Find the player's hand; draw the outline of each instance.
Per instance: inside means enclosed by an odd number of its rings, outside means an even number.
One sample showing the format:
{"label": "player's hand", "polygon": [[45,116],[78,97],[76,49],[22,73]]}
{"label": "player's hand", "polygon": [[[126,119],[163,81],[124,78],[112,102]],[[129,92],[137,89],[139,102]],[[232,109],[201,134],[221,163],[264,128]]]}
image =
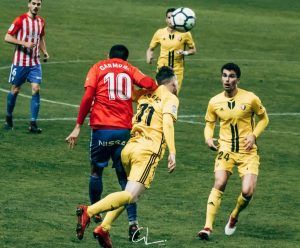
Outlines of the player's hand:
{"label": "player's hand", "polygon": [[36,44],[30,41],[26,41],[28,42],[24,42],[23,45],[23,46],[27,48],[32,49],[36,46]]}
{"label": "player's hand", "polygon": [[66,141],[69,145],[69,148],[72,149],[73,149],[76,144],[78,136],[79,136],[80,130],[80,126],[76,125],[72,132],[70,134],[66,139]]}
{"label": "player's hand", "polygon": [[50,57],[48,53],[46,52],[44,52],[44,57],[43,62],[47,62]]}
{"label": "player's hand", "polygon": [[177,52],[176,53],[180,55],[184,55],[187,56],[188,55],[188,51],[182,50],[177,50]]}
{"label": "player's hand", "polygon": [[171,173],[175,170],[176,166],[176,155],[174,153],[170,153],[168,159],[168,172]]}
{"label": "player's hand", "polygon": [[254,134],[250,134],[248,135],[247,135],[245,139],[245,143],[244,146],[246,151],[249,152],[252,148],[256,141],[256,138]]}
{"label": "player's hand", "polygon": [[211,150],[216,151],[218,150],[219,146],[218,140],[214,138],[210,138],[206,140],[206,143]]}
{"label": "player's hand", "polygon": [[148,55],[146,61],[148,64],[152,64],[153,58],[154,57],[150,57]]}

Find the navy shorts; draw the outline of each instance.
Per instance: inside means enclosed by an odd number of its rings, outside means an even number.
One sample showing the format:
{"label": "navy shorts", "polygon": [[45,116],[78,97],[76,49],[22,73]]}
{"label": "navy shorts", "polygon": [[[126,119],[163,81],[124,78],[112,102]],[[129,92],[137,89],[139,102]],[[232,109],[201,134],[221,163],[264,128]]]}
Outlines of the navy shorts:
{"label": "navy shorts", "polygon": [[27,81],[31,83],[36,83],[40,84],[42,80],[42,71],[41,66],[42,65],[38,64],[34,66],[19,66],[13,65],[11,66],[11,70],[9,78],[9,83],[10,83],[16,86],[20,86],[26,82]]}
{"label": "navy shorts", "polygon": [[113,163],[113,167],[117,169],[122,169],[121,158],[121,152],[130,137],[130,130],[126,129],[119,130],[92,130],[91,134],[90,149],[90,160],[92,165],[99,167],[104,167],[108,166],[108,163],[111,157]]}

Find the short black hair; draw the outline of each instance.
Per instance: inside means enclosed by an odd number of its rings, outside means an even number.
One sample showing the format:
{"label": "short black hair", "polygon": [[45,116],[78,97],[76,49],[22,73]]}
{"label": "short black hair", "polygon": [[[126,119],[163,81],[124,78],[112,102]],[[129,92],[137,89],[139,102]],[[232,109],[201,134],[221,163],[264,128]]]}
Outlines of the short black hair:
{"label": "short black hair", "polygon": [[120,45],[115,45],[111,47],[109,54],[109,58],[119,58],[126,61],[128,59],[129,53],[129,52],[126,46],[119,44]]}
{"label": "short black hair", "polygon": [[168,8],[166,12],[166,16],[167,18],[168,13],[173,12],[177,9],[175,8]]}
{"label": "short black hair", "polygon": [[167,83],[175,76],[174,71],[171,67],[167,66],[162,66],[159,70],[156,75],[156,80],[158,84],[158,85],[162,85]]}
{"label": "short black hair", "polygon": [[224,69],[229,70],[233,70],[236,74],[238,79],[239,77],[240,79],[241,73],[241,71],[238,65],[234,63],[231,62],[231,63],[224,64],[221,69],[221,74],[222,74]]}

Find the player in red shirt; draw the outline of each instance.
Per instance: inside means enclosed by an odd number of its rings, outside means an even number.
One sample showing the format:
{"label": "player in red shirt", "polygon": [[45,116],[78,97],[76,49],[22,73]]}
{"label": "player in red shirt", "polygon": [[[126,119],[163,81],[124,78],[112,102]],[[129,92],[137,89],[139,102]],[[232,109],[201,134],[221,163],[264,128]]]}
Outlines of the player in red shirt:
{"label": "player in red shirt", "polygon": [[15,105],[17,97],[22,85],[27,81],[31,83],[32,92],[31,107],[31,119],[29,129],[30,132],[35,133],[40,133],[41,129],[37,127],[36,121],[37,119],[40,106],[40,86],[42,79],[42,71],[39,59],[39,50],[41,49],[44,55],[44,62],[49,58],[46,48],[45,37],[45,22],[43,18],[37,15],[37,14],[41,8],[42,0],[28,0],[28,12],[16,18],[10,27],[5,37],[6,42],[16,45],[13,61],[9,78],[9,81],[12,85],[11,90],[8,94],[7,99],[7,110],[5,128],[8,129],[13,129],[13,119],[12,115]]}
{"label": "player in red shirt", "polygon": [[[132,126],[133,109],[132,108],[132,93],[135,85],[148,89],[154,90],[158,87],[153,79],[145,75],[137,68],[128,63],[127,60],[129,53],[127,48],[122,45],[115,45],[110,50],[109,55],[109,59],[101,61],[92,66],[87,75],[85,83],[85,92],[81,102],[76,124],[74,129],[66,139],[70,148],[74,147],[80,132],[80,128],[89,112],[90,114],[91,137],[90,148],[91,174],[89,185],[89,192],[91,204],[100,200],[103,189],[102,180],[103,169],[107,166],[111,157],[120,185],[123,191],[127,182],[127,177],[121,162],[121,151],[130,137],[130,130]],[[132,237],[139,238],[135,233],[138,227],[136,208],[136,204],[129,204],[127,208],[129,223],[129,239],[132,240]],[[84,236],[78,236],[80,240]]]}

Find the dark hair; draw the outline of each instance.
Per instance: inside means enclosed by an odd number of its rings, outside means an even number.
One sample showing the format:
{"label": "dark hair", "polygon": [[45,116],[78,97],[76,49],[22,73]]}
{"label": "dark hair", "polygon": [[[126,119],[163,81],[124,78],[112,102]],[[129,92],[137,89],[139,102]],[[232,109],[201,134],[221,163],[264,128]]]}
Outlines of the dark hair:
{"label": "dark hair", "polygon": [[224,65],[223,65],[221,69],[221,72],[222,74],[224,69],[229,70],[233,70],[236,74],[238,79],[239,77],[240,79],[241,73],[241,71],[238,65],[234,63],[228,63]]}
{"label": "dark hair", "polygon": [[[29,4],[32,0],[28,0]],[[42,3],[42,0],[41,1]]]}
{"label": "dark hair", "polygon": [[168,13],[173,12],[177,9],[175,8],[168,8],[166,12],[166,16],[167,18]]}
{"label": "dark hair", "polygon": [[109,54],[109,58],[119,58],[123,60],[127,60],[129,55],[129,52],[127,48],[123,45],[115,45],[111,47]]}
{"label": "dark hair", "polygon": [[171,67],[167,66],[162,66],[159,70],[157,74],[156,75],[156,80],[159,86],[160,85],[166,84],[175,76],[174,71]]}

